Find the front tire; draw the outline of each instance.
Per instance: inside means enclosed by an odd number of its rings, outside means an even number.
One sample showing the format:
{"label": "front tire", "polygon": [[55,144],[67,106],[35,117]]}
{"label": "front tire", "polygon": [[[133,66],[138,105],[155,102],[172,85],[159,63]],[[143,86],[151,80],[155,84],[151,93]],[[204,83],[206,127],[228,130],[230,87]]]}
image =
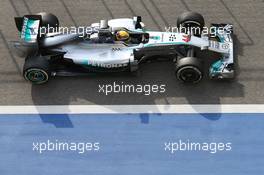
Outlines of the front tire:
{"label": "front tire", "polygon": [[184,57],[186,58],[182,58],[177,62],[175,74],[178,80],[179,80],[185,83],[198,83],[203,77],[203,68],[201,60],[195,57]]}
{"label": "front tire", "polygon": [[185,29],[184,33],[185,32],[192,32],[192,34],[196,36],[200,36],[202,32],[203,28],[205,24],[205,23],[204,19],[202,15],[196,12],[185,12],[178,17],[177,22],[177,27],[179,28],[181,27]]}
{"label": "front tire", "polygon": [[50,73],[49,62],[46,57],[36,56],[38,57],[28,57],[25,62],[23,72],[24,78],[29,81],[33,84],[42,84],[48,82],[48,81],[50,77]]}

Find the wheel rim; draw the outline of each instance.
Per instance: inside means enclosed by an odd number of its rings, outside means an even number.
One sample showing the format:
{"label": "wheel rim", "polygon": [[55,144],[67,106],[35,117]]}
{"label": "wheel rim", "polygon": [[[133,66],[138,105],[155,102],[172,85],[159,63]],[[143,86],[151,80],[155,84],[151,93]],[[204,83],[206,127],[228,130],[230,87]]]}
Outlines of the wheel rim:
{"label": "wheel rim", "polygon": [[178,75],[177,74],[179,80],[180,79],[182,81],[190,83],[196,83],[200,81],[202,77],[202,74],[200,70],[195,67],[191,66],[188,66],[184,67],[180,69],[179,68]]}
{"label": "wheel rim", "polygon": [[[193,35],[201,35],[201,33],[203,29],[201,26],[201,24],[195,21],[187,21],[181,24],[182,26],[183,27],[187,29],[187,31],[191,31]],[[198,34],[197,32],[198,29]]]}
{"label": "wheel rim", "polygon": [[48,81],[48,75],[44,70],[40,69],[39,69],[33,68],[35,69],[28,69],[25,73],[25,77],[27,80],[33,82],[31,83],[40,84]]}

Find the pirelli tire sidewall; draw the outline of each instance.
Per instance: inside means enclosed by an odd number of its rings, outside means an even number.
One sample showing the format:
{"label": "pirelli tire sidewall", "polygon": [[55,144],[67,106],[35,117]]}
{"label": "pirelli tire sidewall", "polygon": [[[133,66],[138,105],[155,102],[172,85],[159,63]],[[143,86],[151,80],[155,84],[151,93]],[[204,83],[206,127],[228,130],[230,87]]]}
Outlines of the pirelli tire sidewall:
{"label": "pirelli tire sidewall", "polygon": [[201,81],[203,77],[203,65],[202,61],[198,58],[194,57],[185,57],[180,59],[179,59],[176,64],[175,73],[175,77],[176,75],[177,79],[185,83],[197,83]]}
{"label": "pirelli tire sidewall", "polygon": [[33,84],[42,84],[48,82],[50,78],[51,73],[50,72],[50,68],[49,61],[46,57],[38,56],[33,56],[35,57],[30,57],[26,58],[23,70],[23,75],[25,79],[29,81]]}

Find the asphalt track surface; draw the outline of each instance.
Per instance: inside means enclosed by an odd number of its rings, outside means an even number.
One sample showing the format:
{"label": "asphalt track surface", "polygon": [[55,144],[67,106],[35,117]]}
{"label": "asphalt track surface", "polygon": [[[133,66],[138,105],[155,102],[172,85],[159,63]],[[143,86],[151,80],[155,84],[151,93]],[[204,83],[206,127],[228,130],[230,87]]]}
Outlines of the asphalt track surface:
{"label": "asphalt track surface", "polygon": [[[263,133],[263,125],[264,119],[262,114],[223,114],[219,115],[211,114],[205,115],[195,114],[161,115],[152,114],[150,115],[140,115],[136,114],[130,115],[112,115],[102,114],[100,115],[10,115],[0,115],[0,121],[1,125],[0,130],[0,174],[5,175],[13,175],[18,173],[21,175],[31,175],[35,174],[44,175],[48,174],[53,175],[91,174],[96,175],[143,175],[147,174],[156,175],[173,174],[204,175],[221,175],[226,174],[235,175],[264,174],[263,160],[264,156],[263,146],[264,142]],[[76,151],[43,151],[41,155],[32,145],[38,142],[47,143],[48,139],[51,142],[77,142],[100,142],[100,147],[99,151],[90,151],[80,154]],[[214,154],[207,151],[175,151],[173,154],[167,150],[165,152],[165,142],[179,143],[179,140],[186,143],[187,141],[195,143],[231,143],[232,150],[228,151],[218,151]],[[211,151],[215,148],[211,146]]]}
{"label": "asphalt track surface", "polygon": [[[78,0],[74,1],[70,0],[0,0],[0,65],[0,105],[39,105],[98,104],[96,105],[105,104],[232,104],[243,103],[250,104],[255,103],[259,104],[264,102],[264,57],[264,40],[263,33],[264,23],[263,19],[264,3],[262,0],[150,0]],[[124,17],[130,17],[136,15],[141,15],[147,28],[155,30],[164,30],[165,26],[175,26],[177,16],[187,10],[191,10],[199,12],[203,14],[208,25],[212,22],[234,23],[235,41],[235,57],[237,64],[237,76],[236,80],[229,82],[220,82],[210,81],[207,76],[200,84],[194,85],[184,85],[178,82],[175,77],[173,71],[173,66],[170,62],[152,63],[141,66],[141,75],[137,77],[130,76],[125,74],[81,77],[57,77],[53,79],[47,84],[40,86],[34,86],[24,81],[21,75],[24,60],[13,55],[8,46],[8,41],[17,40],[18,33],[16,30],[13,17],[45,11],[54,13],[58,16],[62,26],[84,25],[88,25],[101,19],[106,19]],[[112,83],[115,81],[120,83],[123,82],[129,84],[166,84],[166,92],[162,94],[152,94],[148,96],[137,94],[126,93],[105,95],[98,92],[98,85]],[[214,54],[206,53],[199,54],[206,60],[212,61]]]}

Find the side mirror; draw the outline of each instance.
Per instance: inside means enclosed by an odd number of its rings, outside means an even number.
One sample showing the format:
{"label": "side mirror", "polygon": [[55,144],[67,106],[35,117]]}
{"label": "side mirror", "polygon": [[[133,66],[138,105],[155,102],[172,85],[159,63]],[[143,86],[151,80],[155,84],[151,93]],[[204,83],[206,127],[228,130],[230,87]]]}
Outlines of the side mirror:
{"label": "side mirror", "polygon": [[138,29],[138,28],[141,29],[143,28],[142,24],[141,26],[142,18],[141,16],[136,16],[138,17],[134,17],[135,23],[135,28]]}
{"label": "side mirror", "polygon": [[104,29],[108,28],[108,21],[106,20],[101,20],[100,23],[100,29]]}
{"label": "side mirror", "polygon": [[145,28],[145,24],[142,22],[140,22],[141,28],[144,29]]}

